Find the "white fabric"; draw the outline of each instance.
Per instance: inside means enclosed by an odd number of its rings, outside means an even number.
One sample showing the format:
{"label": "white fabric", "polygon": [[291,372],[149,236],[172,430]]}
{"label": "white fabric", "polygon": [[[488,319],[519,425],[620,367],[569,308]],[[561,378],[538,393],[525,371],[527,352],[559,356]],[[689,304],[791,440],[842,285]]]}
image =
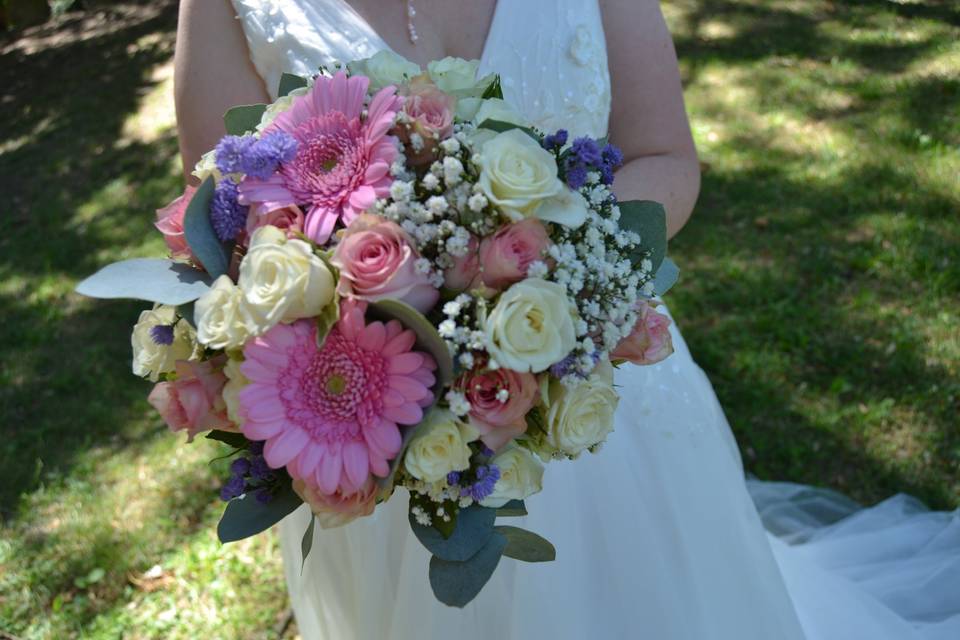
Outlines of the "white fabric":
{"label": "white fabric", "polygon": [[[504,559],[480,596],[462,611],[436,603],[427,581],[428,555],[408,530],[406,496],[399,493],[372,516],[339,529],[316,532],[313,549],[301,574],[300,543],[309,515],[303,507],[280,524],[288,583],[301,634],[307,640],[474,638],[648,638],[656,640],[952,640],[960,638],[960,524],[956,515],[930,513],[901,496],[868,511],[839,495],[794,485],[750,482],[745,484],[736,444],[706,376],[694,362],[680,334],[673,329],[676,354],[655,367],[624,367],[616,373],[622,396],[614,433],[600,454],[548,465],[543,492],[527,501],[530,515],[515,523],[547,536],[558,548],[557,562],[532,566]],[[482,58],[482,69],[501,73],[505,97],[541,127],[597,136],[605,134],[610,102],[605,40],[595,0],[500,0]],[[232,0],[244,27],[255,66],[274,92],[282,70],[305,74],[322,65],[368,56],[387,45],[343,0]],[[767,537],[750,491],[771,531],[782,537]]]}

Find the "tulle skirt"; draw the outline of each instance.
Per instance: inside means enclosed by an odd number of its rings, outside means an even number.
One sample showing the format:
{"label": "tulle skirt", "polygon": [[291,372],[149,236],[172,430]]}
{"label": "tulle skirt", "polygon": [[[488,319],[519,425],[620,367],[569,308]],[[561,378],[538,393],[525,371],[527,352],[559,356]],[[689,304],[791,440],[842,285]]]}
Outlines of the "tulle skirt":
{"label": "tulle skirt", "polygon": [[620,368],[615,378],[622,396],[614,432],[599,454],[547,464],[543,492],[527,500],[529,516],[510,522],[546,536],[558,549],[555,563],[527,564],[504,558],[479,597],[462,611],[436,602],[427,579],[429,556],[408,529],[406,493],[399,491],[372,516],[338,529],[316,531],[311,554],[302,566],[300,547],[310,516],[303,506],[279,525],[289,590],[301,635],[306,640],[551,638],[641,638],[655,640],[960,640],[960,515],[928,512],[918,502],[902,495],[867,510],[837,494],[791,484],[745,481],[736,444],[708,380],[692,359],[680,334],[674,330],[675,354],[657,366]]}

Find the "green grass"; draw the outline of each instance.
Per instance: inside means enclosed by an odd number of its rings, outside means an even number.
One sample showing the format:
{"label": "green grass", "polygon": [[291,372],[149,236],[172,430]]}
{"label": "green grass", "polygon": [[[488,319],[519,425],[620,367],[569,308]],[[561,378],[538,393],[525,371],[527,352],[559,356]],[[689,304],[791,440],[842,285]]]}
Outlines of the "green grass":
{"label": "green grass", "polygon": [[[696,357],[710,375],[742,446],[747,467],[757,475],[834,487],[870,503],[902,489],[941,509],[960,505],[960,9],[948,1],[672,0],[665,6],[680,52],[692,123],[705,166],[702,196],[693,219],[671,248],[684,273],[668,300]],[[0,41],[0,300],[0,629],[23,638],[271,638],[287,606],[276,540],[269,536],[222,548],[212,532],[221,508],[215,494],[223,466],[206,464],[219,451],[214,444],[172,437],[144,401],[150,386],[130,375],[128,335],[141,304],[92,302],[70,293],[78,280],[112,259],[157,253],[163,246],[151,226],[153,210],[175,196],[180,183],[170,91],[175,1],[118,4],[103,16],[68,13],[51,26]]]}

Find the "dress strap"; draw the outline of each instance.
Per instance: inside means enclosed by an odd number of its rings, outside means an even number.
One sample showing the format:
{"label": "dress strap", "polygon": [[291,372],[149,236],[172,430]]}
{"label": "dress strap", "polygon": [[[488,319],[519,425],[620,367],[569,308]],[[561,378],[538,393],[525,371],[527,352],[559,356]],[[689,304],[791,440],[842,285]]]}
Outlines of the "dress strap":
{"label": "dress strap", "polygon": [[232,0],[235,11],[243,27],[254,66],[265,83],[271,98],[275,99],[282,73],[287,72],[302,75],[314,75],[320,66],[372,56],[379,51],[389,48],[363,18],[344,0]]}

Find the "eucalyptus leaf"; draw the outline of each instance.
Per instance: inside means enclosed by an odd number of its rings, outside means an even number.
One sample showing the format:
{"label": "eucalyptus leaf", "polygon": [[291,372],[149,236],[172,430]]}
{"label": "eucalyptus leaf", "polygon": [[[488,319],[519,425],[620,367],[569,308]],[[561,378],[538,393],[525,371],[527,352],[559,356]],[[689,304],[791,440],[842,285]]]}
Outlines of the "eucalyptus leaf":
{"label": "eucalyptus leaf", "polygon": [[468,560],[485,545],[493,534],[496,510],[474,505],[460,510],[457,516],[456,526],[450,538],[446,538],[434,527],[419,524],[411,512],[409,516],[410,525],[418,540],[434,555],[444,560],[460,562]]}
{"label": "eucalyptus leaf", "polygon": [[303,502],[288,484],[267,503],[261,503],[251,494],[232,499],[227,506],[217,528],[218,537],[222,543],[237,541],[257,534],[268,529],[295,510]]}
{"label": "eucalyptus leaf", "polygon": [[677,282],[679,275],[679,268],[671,258],[665,257],[656,273],[654,280],[654,292],[658,295],[663,295]]}
{"label": "eucalyptus leaf", "polygon": [[231,107],[224,115],[224,122],[227,133],[233,135],[241,136],[256,130],[267,107],[267,104],[253,104]]}
{"label": "eucalyptus leaf", "polygon": [[367,315],[384,322],[394,319],[399,321],[404,328],[412,330],[417,336],[416,347],[428,353],[433,357],[437,364],[435,392],[439,393],[442,388],[452,382],[454,371],[453,361],[445,342],[440,336],[435,326],[422,314],[412,307],[400,301],[391,299],[385,299],[369,303]]}
{"label": "eucalyptus leaf", "polygon": [[215,185],[213,177],[208,177],[196,191],[184,215],[184,231],[187,242],[192,252],[214,280],[228,271],[230,258],[230,250],[217,238],[209,218],[209,206],[215,190]]}
{"label": "eucalyptus leaf", "polygon": [[82,281],[76,288],[76,292],[89,297],[106,299],[123,298],[130,298],[171,305],[182,305],[196,300],[210,288],[211,280],[207,274],[188,265],[167,259],[153,259],[139,258],[113,263],[102,268],[98,272]]}
{"label": "eucalyptus leaf", "polygon": [[556,560],[556,551],[552,544],[544,538],[535,533],[518,527],[508,526],[496,526],[495,531],[507,538],[507,545],[503,552],[503,555],[526,562],[549,562]]}
{"label": "eucalyptus leaf", "polygon": [[502,506],[496,509],[496,513],[497,517],[520,517],[528,515],[528,513],[525,504],[522,500],[511,500]]}
{"label": "eucalyptus leaf", "polygon": [[218,441],[226,444],[236,449],[245,449],[249,447],[250,441],[244,435],[240,433],[217,430],[211,430],[205,437],[208,439]]}
{"label": "eucalyptus leaf", "polygon": [[493,99],[503,99],[503,95],[500,76],[499,75],[495,75],[493,80],[485,90],[481,97],[482,100]]}
{"label": "eucalyptus leaf", "polygon": [[526,127],[513,123],[491,119],[486,119],[477,127],[501,133],[515,129],[518,129],[522,131],[540,144],[541,138],[532,128]]}
{"label": "eucalyptus leaf", "polygon": [[307,79],[297,75],[288,73],[283,73],[280,80],[278,91],[278,97],[284,97],[294,90],[307,86]]}
{"label": "eucalyptus leaf", "polygon": [[302,561],[301,568],[301,576],[307,558],[312,548],[314,537],[314,532],[316,520],[316,516],[311,513],[309,525],[305,532],[301,542]]}
{"label": "eucalyptus leaf", "polygon": [[195,300],[181,305],[178,305],[177,310],[178,315],[185,320],[196,329],[195,312]]}
{"label": "eucalyptus leaf", "polygon": [[620,227],[638,233],[641,240],[640,247],[630,258],[634,265],[638,265],[643,258],[645,253],[649,252],[649,258],[653,265],[651,270],[655,273],[666,255],[667,241],[666,213],[662,204],[652,201],[627,201],[618,203],[621,213],[619,223]]}
{"label": "eucalyptus leaf", "polygon": [[439,601],[450,606],[463,608],[477,596],[494,572],[507,544],[506,538],[495,532],[482,548],[473,556],[462,562],[444,560],[436,556],[430,558],[429,577],[432,590]]}

